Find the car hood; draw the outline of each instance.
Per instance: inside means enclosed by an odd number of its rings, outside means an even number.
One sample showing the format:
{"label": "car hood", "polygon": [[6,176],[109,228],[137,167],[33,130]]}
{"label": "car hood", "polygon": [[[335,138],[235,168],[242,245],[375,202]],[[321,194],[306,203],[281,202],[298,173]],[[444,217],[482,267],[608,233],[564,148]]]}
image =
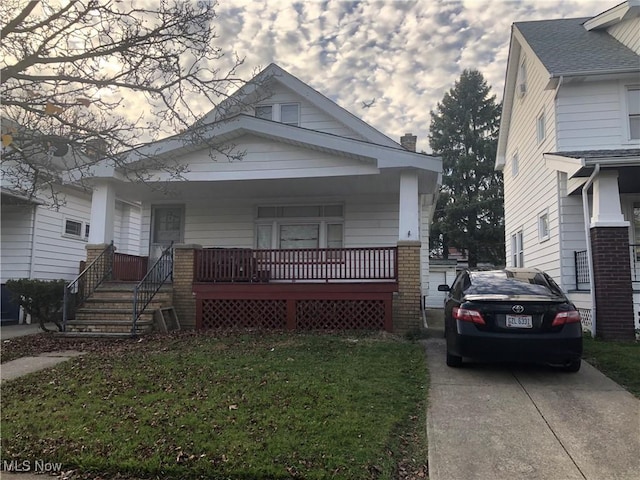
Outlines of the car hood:
{"label": "car hood", "polygon": [[567,301],[563,298],[554,296],[530,295],[515,295],[493,294],[469,294],[464,296],[463,300],[466,301],[499,302],[542,302],[557,303]]}

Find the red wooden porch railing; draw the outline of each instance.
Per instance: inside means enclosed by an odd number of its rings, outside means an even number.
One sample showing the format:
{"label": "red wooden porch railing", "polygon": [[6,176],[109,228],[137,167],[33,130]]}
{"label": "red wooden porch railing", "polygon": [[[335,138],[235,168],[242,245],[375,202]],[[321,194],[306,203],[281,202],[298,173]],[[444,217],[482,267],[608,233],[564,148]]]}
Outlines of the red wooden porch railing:
{"label": "red wooden porch railing", "polygon": [[397,280],[397,247],[370,247],[366,248],[258,250],[231,248],[212,248],[196,251],[195,262],[195,282],[266,282],[272,280],[293,282],[298,281],[343,281],[378,280],[393,281]]}
{"label": "red wooden porch railing", "polygon": [[140,281],[145,275],[147,271],[148,257],[144,257],[119,253],[115,253],[113,257],[113,280],[126,281]]}

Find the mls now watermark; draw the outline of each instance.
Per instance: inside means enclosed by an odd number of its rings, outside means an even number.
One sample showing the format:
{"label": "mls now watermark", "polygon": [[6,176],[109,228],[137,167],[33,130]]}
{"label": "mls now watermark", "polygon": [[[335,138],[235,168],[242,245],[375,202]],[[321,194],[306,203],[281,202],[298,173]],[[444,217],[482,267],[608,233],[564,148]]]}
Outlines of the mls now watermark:
{"label": "mls now watermark", "polygon": [[8,461],[4,460],[2,463],[2,470],[8,472],[34,472],[49,473],[60,472],[62,469],[62,463],[52,462],[46,462],[43,460],[37,460],[33,461],[29,460],[20,461],[16,460]]}

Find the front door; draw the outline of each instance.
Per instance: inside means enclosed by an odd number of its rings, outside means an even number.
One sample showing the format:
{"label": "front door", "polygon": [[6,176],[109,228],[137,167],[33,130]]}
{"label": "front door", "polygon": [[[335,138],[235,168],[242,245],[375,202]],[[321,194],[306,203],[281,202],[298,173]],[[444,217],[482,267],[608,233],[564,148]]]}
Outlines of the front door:
{"label": "front door", "polygon": [[163,250],[170,246],[171,242],[180,243],[184,242],[184,206],[172,206],[160,206],[152,207],[152,213],[149,260],[149,266],[152,266],[160,256]]}

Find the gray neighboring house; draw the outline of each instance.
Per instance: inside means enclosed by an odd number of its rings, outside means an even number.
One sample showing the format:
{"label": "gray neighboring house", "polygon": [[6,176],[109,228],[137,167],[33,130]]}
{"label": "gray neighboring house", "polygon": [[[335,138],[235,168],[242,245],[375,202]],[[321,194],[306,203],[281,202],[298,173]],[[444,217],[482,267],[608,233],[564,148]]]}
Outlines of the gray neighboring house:
{"label": "gray neighboring house", "polygon": [[512,28],[496,166],[504,175],[507,266],[539,267],[553,276],[580,310],[585,328],[604,338],[632,339],[640,325],[640,0],[629,0],[592,17],[514,23]]}

